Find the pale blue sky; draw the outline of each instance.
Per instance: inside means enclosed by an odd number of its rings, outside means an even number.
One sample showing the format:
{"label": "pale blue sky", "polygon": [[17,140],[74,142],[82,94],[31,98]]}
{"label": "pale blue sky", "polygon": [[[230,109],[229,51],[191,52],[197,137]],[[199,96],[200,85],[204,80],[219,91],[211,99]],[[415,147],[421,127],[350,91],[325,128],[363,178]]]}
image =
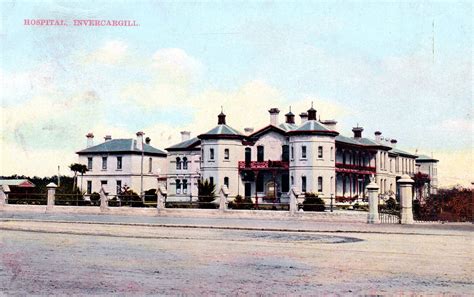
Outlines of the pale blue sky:
{"label": "pale blue sky", "polygon": [[[55,149],[60,145],[72,153],[83,144],[83,133],[98,126],[115,127],[129,133],[164,123],[180,129],[205,121],[210,128],[214,123],[214,118],[198,119],[193,106],[211,91],[227,95],[226,105],[239,105],[237,94],[249,83],[257,81],[276,92],[280,110],[305,100],[309,108],[311,98],[338,107],[340,111],[320,116],[337,118],[344,135],[350,135],[350,128],[358,123],[366,128],[367,136],[380,129],[388,137],[397,138],[401,147],[434,151],[471,149],[472,143],[472,3],[466,2],[392,1],[388,2],[338,1],[208,1],[204,2],[110,1],[78,1],[74,4],[60,1],[3,1],[1,37],[2,51],[1,66],[4,94],[1,102],[4,115],[32,101],[34,97],[54,98],[55,102],[64,102],[64,114],[53,117],[34,117],[32,122],[18,113],[8,126],[4,119],[2,133],[5,144],[27,150]],[[153,56],[164,49],[179,49],[193,66],[190,76],[185,82],[167,79],[168,72],[152,70]],[[23,25],[24,18],[80,19],[135,19],[140,27],[28,27]],[[163,81],[172,89],[171,101],[191,102],[188,109],[175,104],[162,104],[160,93],[148,93],[132,102],[146,102],[136,105],[123,98],[123,89],[131,84],[147,91]],[[116,61],[103,64],[95,53],[110,42],[123,49]],[[68,110],[70,98],[84,98],[86,93],[99,100],[75,104],[73,109]],[[208,107],[217,113],[221,103],[215,102]],[[73,114],[79,119],[73,123],[68,120]],[[69,131],[69,135],[65,140],[63,131]],[[41,75],[46,67],[48,75]]]}

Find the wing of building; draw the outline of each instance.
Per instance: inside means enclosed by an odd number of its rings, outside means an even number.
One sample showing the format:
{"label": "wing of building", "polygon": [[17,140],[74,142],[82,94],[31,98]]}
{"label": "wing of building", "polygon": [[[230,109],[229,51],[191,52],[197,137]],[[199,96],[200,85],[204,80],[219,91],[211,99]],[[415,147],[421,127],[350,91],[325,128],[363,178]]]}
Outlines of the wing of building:
{"label": "wing of building", "polygon": [[[285,122],[279,123],[279,108],[270,108],[270,121],[268,125],[256,131],[252,128],[246,128],[243,134],[230,126],[223,111],[218,116],[217,126],[191,139],[190,132],[182,132],[182,142],[167,148],[168,178],[167,182],[168,200],[188,201],[197,199],[197,180],[206,179],[215,184],[219,190],[224,184],[230,189],[230,196],[242,195],[262,202],[289,201],[288,193],[291,187],[295,187],[298,191],[315,193],[327,200],[334,198],[339,202],[353,201],[366,198],[366,188],[372,175],[380,188],[379,190],[382,198],[394,197],[398,194],[397,181],[404,173],[413,176],[418,169],[424,169],[423,157],[398,149],[396,139],[384,139],[381,132],[376,131],[373,138],[364,137],[362,127],[354,127],[351,135],[346,136],[339,133],[336,120],[317,120],[317,111],[312,106],[308,111],[300,114],[301,120],[300,124],[295,124],[295,115],[290,111],[285,115]],[[430,169],[430,178],[435,182],[437,172]]]}
{"label": "wing of building", "polygon": [[167,153],[150,145],[149,138],[144,142],[142,132],[137,132],[137,139],[113,139],[109,136],[105,136],[105,141],[95,146],[93,142],[94,137],[92,133],[87,134],[87,147],[77,152],[79,159],[79,163],[86,165],[88,170],[83,177],[79,177],[78,184],[81,190],[89,194],[97,192],[102,188],[109,194],[117,194],[125,187],[129,187],[137,193],[151,189],[157,189],[158,184],[157,180],[162,176],[166,176],[167,166],[166,158]]}

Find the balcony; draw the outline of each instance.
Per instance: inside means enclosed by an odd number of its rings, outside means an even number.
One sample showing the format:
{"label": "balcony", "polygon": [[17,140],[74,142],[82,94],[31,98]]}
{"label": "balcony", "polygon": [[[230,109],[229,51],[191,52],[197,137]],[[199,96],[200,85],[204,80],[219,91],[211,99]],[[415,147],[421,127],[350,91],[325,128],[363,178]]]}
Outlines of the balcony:
{"label": "balcony", "polygon": [[368,174],[372,174],[376,173],[376,169],[375,167],[367,166],[356,165],[350,164],[336,163],[336,172],[349,173]]}
{"label": "balcony", "polygon": [[239,170],[243,170],[247,169],[252,170],[266,170],[271,169],[288,170],[289,168],[289,162],[281,161],[272,161],[268,160],[270,161],[264,161],[260,162],[256,161],[247,162],[243,161],[239,161],[238,164]]}

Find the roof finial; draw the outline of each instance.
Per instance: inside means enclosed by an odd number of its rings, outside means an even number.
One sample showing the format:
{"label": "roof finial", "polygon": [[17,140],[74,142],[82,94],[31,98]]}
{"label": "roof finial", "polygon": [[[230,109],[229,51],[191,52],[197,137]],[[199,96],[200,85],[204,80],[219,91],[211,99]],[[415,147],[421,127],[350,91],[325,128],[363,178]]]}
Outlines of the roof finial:
{"label": "roof finial", "polygon": [[221,104],[221,113],[223,113],[223,106]]}
{"label": "roof finial", "polygon": [[313,108],[313,100],[311,103],[311,108]]}
{"label": "roof finial", "polygon": [[291,112],[291,104],[289,107],[289,111]]}

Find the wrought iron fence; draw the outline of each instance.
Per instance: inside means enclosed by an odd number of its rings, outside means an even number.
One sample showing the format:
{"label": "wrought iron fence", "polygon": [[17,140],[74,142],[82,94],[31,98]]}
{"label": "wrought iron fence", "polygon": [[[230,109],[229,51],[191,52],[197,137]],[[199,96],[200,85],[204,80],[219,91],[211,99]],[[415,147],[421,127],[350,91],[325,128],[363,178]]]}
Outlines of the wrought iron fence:
{"label": "wrought iron fence", "polygon": [[379,205],[379,219],[380,223],[384,224],[400,224],[401,222],[401,213],[398,206],[392,209],[388,208],[384,205]]}
{"label": "wrought iron fence", "polygon": [[6,201],[7,204],[15,204],[34,205],[46,205],[47,203],[47,194],[45,193],[10,193]]}

